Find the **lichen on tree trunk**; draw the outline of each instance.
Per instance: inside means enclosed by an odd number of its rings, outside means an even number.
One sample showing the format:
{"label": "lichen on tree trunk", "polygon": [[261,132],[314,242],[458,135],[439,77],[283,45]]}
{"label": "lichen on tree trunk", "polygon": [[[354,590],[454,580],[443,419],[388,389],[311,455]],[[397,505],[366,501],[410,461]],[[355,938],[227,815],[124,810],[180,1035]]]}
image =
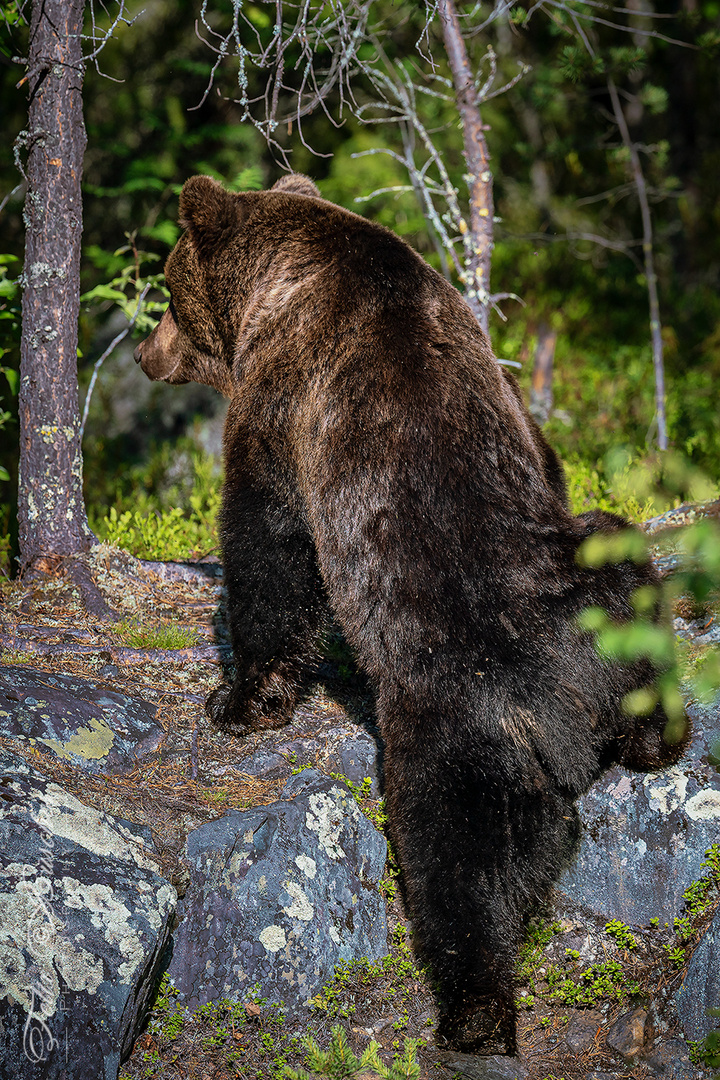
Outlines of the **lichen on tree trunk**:
{"label": "lichen on tree trunk", "polygon": [[21,372],[19,395],[20,457],[18,516],[21,569],[25,569],[42,556],[71,554],[88,549],[94,540],[87,521],[82,492],[82,462],[77,377],[77,345],[80,285],[79,278],[82,223],[81,178],[86,139],[82,107],[83,60],[82,53],[83,0],[33,0],[27,78],[29,93],[28,129],[18,139],[27,152],[26,177],[28,186],[24,214],[26,237],[22,311]]}

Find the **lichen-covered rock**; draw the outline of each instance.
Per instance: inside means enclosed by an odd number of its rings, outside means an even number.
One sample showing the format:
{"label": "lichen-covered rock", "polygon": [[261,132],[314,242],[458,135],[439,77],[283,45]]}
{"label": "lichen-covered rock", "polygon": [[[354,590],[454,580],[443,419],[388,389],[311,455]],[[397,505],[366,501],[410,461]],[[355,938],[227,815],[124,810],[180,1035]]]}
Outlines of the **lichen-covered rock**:
{"label": "lichen-covered rock", "polygon": [[669,922],[682,909],[682,894],[701,874],[705,851],[720,836],[720,774],[709,761],[711,749],[720,735],[720,707],[692,704],[687,708],[693,727],[692,743],[678,764],[658,774],[632,774],[620,767],[613,768],[578,803],[584,830],[578,858],[559,881],[558,888],[577,903],[603,915],[633,924],[646,924],[653,916]]}
{"label": "lichen-covered rock", "polygon": [[0,750],[0,1075],[25,1080],[116,1080],[120,1062],[129,1051],[142,1023],[168,936],[176,900],[175,889],[158,875],[137,834],[111,817],[85,805],[18,758]]}
{"label": "lichen-covered rock", "polygon": [[378,758],[378,743],[366,730],[358,729],[350,733],[341,729],[334,729],[328,733],[328,750],[327,765],[330,770],[340,773],[353,783],[360,786],[367,777],[371,782],[369,793],[371,797],[378,797],[380,793]]}
{"label": "lichen-covered rock", "polygon": [[[711,1031],[720,1026],[720,913],[718,913],[703,936],[691,959],[684,979],[676,998],[677,1011],[686,1037],[692,1040],[703,1039]],[[714,1015],[709,1014],[709,1010],[713,1011]]]}
{"label": "lichen-covered rock", "polygon": [[340,774],[359,786],[368,777],[371,782],[369,793],[372,797],[380,797],[377,741],[368,731],[354,727],[323,726],[321,717],[315,720],[319,731],[316,737],[287,737],[274,733],[264,740],[263,745],[238,762],[236,767],[249,775],[270,779],[289,777],[294,769],[319,765],[326,771]]}
{"label": "lichen-covered rock", "polygon": [[59,757],[88,772],[124,772],[136,767],[136,756],[154,751],[164,734],[162,727],[155,719],[157,708],[149,702],[108,690],[83,678],[37,670],[23,666],[1,666],[0,671],[0,735],[28,742],[40,752]]}
{"label": "lichen-covered rock", "polygon": [[284,800],[248,811],[229,811],[217,820],[195,829],[187,839],[187,856],[192,878],[180,908],[181,922],[174,936],[174,950],[169,972],[186,1003],[191,1009],[221,997],[240,1000],[259,982],[262,995],[272,1001],[284,1001],[289,1010],[306,1004],[332,975],[335,964],[363,957],[376,960],[387,952],[387,933],[384,903],[377,887],[386,859],[386,841],[362,813],[345,785],[311,769],[292,778],[283,790]]}

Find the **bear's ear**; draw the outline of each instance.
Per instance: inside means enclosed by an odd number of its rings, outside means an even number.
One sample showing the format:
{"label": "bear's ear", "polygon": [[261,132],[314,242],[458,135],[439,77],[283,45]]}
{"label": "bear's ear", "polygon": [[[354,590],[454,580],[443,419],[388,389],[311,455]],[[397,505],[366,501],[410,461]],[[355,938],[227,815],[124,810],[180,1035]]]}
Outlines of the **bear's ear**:
{"label": "bear's ear", "polygon": [[195,245],[202,253],[208,253],[216,249],[226,235],[237,228],[239,218],[237,198],[229,193],[216,181],[210,177],[201,175],[192,177],[186,181],[180,194],[179,207],[179,220],[182,227],[188,230]]}
{"label": "bear's ear", "polygon": [[273,185],[271,191],[280,191],[287,193],[308,196],[317,198],[321,198],[320,191],[312,181],[307,177],[301,174],[292,173],[282,177]]}

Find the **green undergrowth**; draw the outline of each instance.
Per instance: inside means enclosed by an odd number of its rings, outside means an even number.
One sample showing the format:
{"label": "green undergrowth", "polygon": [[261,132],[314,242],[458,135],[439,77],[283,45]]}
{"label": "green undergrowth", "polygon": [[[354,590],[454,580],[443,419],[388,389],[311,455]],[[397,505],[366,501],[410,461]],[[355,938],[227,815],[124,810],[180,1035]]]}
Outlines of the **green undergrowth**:
{"label": "green undergrowth", "polygon": [[[690,1043],[690,1055],[692,1063],[715,1069],[720,1069],[720,1026],[712,1030],[701,1040],[697,1040]],[[720,1008],[709,1008],[705,1011],[709,1017],[714,1018],[720,1023]],[[720,1073],[714,1073],[717,1078]]]}
{"label": "green undergrowth", "polygon": [[673,450],[651,454],[617,446],[598,459],[584,459],[572,454],[563,459],[563,463],[570,505],[573,513],[578,514],[593,510],[601,510],[617,514],[633,522],[641,522],[687,502],[703,503],[720,497],[720,486],[716,479],[709,477],[684,454]]}
{"label": "green undergrowth", "polygon": [[[355,783],[342,773],[331,772],[330,776],[343,782],[349,789],[364,815],[368,818],[378,831],[385,835],[387,846],[387,859],[379,887],[386,900],[391,903],[396,899],[401,872],[387,830],[387,816],[384,798],[375,799],[371,797],[372,778],[366,776],[359,785]],[[292,773],[301,772],[307,765],[293,771]]]}
{"label": "green undergrowth", "polygon": [[137,1042],[133,1055],[123,1068],[119,1080],[147,1080],[168,1075],[170,1069],[187,1075],[189,1065],[196,1060],[199,1051],[206,1060],[212,1059],[218,1069],[226,1068],[232,1076],[240,1074],[260,1080],[282,1080],[291,1059],[299,1060],[300,1037],[288,1030],[287,1017],[282,1005],[271,1003],[260,996],[258,987],[249,990],[240,1003],[223,998],[209,1003],[192,1012],[181,1005],[177,992],[166,972],[162,979],[146,1031]]}
{"label": "green undergrowth", "polygon": [[578,950],[566,949],[563,960],[550,961],[545,952],[546,947],[562,929],[561,923],[536,920],[530,927],[524,944],[519,953],[517,968],[518,984],[529,989],[518,998],[517,1006],[524,1010],[546,1006],[556,1008],[582,1008],[595,1007],[604,1002],[620,1002],[637,997],[641,991],[634,971],[632,962],[628,963],[628,954],[636,948],[637,943],[629,928],[617,920],[608,923],[605,928],[606,935],[618,945],[619,953],[601,962],[584,963]]}
{"label": "green undergrowth", "polygon": [[[322,1026],[312,1020],[303,1032],[293,1028],[282,1004],[272,1003],[261,997],[258,985],[247,991],[240,1003],[220,998],[192,1012],[183,1006],[168,974],[163,975],[146,1029],[137,1042],[133,1053],[122,1069],[119,1080],[144,1080],[185,1073],[200,1053],[205,1061],[212,1060],[216,1070],[253,1080],[306,1080],[309,1074],[340,1080],[362,1074],[384,1080],[417,1080],[420,1072],[415,1053],[422,1040],[400,1035],[405,1026],[402,1011],[394,1027],[399,1037],[393,1043],[389,1063],[380,1058],[380,1045],[373,1041],[356,1057],[341,1026],[335,1023],[329,1038],[318,1036]],[[336,1019],[348,1019],[354,1011],[339,1004],[340,996],[347,1001],[357,991],[366,998],[372,986],[374,1004],[391,1006],[396,1013],[411,996],[412,980],[421,975],[411,962],[404,927],[393,935],[393,954],[374,964],[364,960],[352,965],[340,965],[334,978],[313,1003],[315,1011]],[[377,995],[377,983],[382,983],[383,994]]]}
{"label": "green undergrowth", "polygon": [[[634,611],[632,619],[616,622],[599,606],[587,607],[578,617],[579,628],[594,635],[597,653],[605,659],[625,664],[648,659],[657,673],[654,681],[627,694],[621,706],[628,716],[649,716],[660,701],[668,720],[663,735],[670,745],[679,742],[685,734],[685,698],[711,704],[720,689],[720,650],[715,644],[677,639],[670,615],[682,612],[686,618],[701,619],[708,627],[720,614],[720,524],[709,516],[658,538],[660,553],[674,562],[673,572],[654,585],[645,585],[636,589],[630,598]],[[647,559],[648,540],[637,530],[625,530],[607,534],[596,532],[583,543],[578,553],[580,564],[591,567],[626,560],[642,563]],[[657,612],[666,612],[666,619],[658,621]],[[712,751],[720,756],[720,744]]]}
{"label": "green undergrowth", "polygon": [[309,1070],[288,1068],[285,1074],[288,1080],[311,1080],[310,1074],[335,1080],[355,1077],[361,1074],[366,1078],[375,1076],[381,1080],[417,1080],[420,1075],[420,1067],[415,1056],[420,1040],[405,1038],[403,1053],[396,1054],[391,1065],[387,1067],[378,1056],[379,1045],[372,1040],[359,1058],[352,1050],[342,1029],[338,1026],[333,1028],[331,1040],[327,1051],[323,1051],[311,1035],[303,1038],[303,1045],[306,1052],[306,1064]]}
{"label": "green undergrowth", "polygon": [[[185,439],[176,444],[164,444],[154,450],[147,462],[123,471],[122,480],[105,503],[97,500],[101,490],[98,480],[89,486],[88,513],[91,526],[100,539],[146,559],[194,559],[217,549],[216,523],[220,502],[221,475],[220,462]],[[570,455],[563,460],[571,509],[575,514],[597,509],[618,514],[636,523],[686,502],[701,502],[720,497],[718,482],[707,478],[684,454],[674,451],[653,455],[618,447],[596,460]],[[352,676],[353,664],[342,651],[336,658],[340,675]],[[327,653],[333,654],[333,640],[326,642]]]}
{"label": "green undergrowth", "polygon": [[[602,947],[605,954],[601,961],[586,962],[577,950],[566,947],[564,957],[550,959],[546,952],[548,946],[564,929],[559,922],[540,918],[532,922],[518,957],[517,980],[521,990],[517,1002],[518,1008],[534,1015],[528,1018],[540,1029],[549,1029],[567,1009],[596,1008],[607,1003],[615,1009],[627,1009],[652,997],[662,971],[674,978],[687,963],[720,899],[720,844],[713,844],[706,852],[702,875],[684,891],[682,914],[661,925],[659,917],[652,918],[645,931],[635,931],[619,920],[611,920],[604,925],[604,933],[616,949]],[[711,1065],[715,1056],[720,1053],[720,1035],[719,1031],[710,1033],[707,1039],[694,1045],[694,1061]]]}
{"label": "green undergrowth", "polygon": [[406,927],[398,925],[391,934],[391,952],[376,962],[365,958],[350,962],[342,961],[336,966],[334,978],[311,1000],[311,1009],[333,1020],[349,1020],[353,1018],[366,999],[371,995],[374,1007],[382,1016],[382,1010],[389,1008],[400,1013],[393,1026],[396,1031],[404,1030],[408,1021],[408,1011],[412,1006],[417,983],[425,979],[425,973],[415,962],[411,951],[410,936]]}
{"label": "green undergrowth", "polygon": [[174,650],[186,648],[196,645],[200,639],[199,634],[194,629],[170,624],[145,625],[132,621],[126,621],[113,626],[113,635],[118,643],[134,648],[145,649],[159,649]]}
{"label": "green undergrowth", "polygon": [[[701,865],[701,869],[706,871],[699,879],[692,883],[683,893],[683,910],[681,915],[674,918],[672,927],[673,938],[662,946],[671,964],[678,968],[683,968],[688,959],[693,947],[697,944],[699,927],[703,926],[709,913],[713,911],[720,898],[720,844],[713,844],[705,853],[705,859]],[[659,926],[659,920],[653,920],[655,926]]]}
{"label": "green undergrowth", "polygon": [[117,490],[112,505],[104,507],[89,505],[88,514],[91,527],[100,540],[128,551],[138,558],[167,561],[197,559],[216,551],[218,546],[216,524],[220,501],[221,478],[218,463],[214,457],[196,450],[181,448],[174,461],[168,450],[162,448],[144,470],[131,470],[123,490]]}

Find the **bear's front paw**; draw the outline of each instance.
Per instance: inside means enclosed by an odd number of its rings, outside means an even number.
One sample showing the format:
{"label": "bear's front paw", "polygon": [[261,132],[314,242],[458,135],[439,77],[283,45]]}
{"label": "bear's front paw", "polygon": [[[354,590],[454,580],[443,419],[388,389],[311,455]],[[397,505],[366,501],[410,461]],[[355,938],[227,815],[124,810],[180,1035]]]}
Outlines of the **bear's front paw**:
{"label": "bear's front paw", "polygon": [[297,686],[294,680],[285,676],[279,671],[272,671],[256,683],[250,680],[246,683],[221,684],[206,699],[205,710],[212,723],[225,730],[243,733],[252,730],[282,727],[291,720],[297,699]]}
{"label": "bear's front paw", "polygon": [[227,730],[245,730],[248,726],[233,715],[231,699],[233,694],[233,686],[223,683],[210,693],[205,702],[205,713],[214,725]]}
{"label": "bear's front paw", "polygon": [[297,702],[298,690],[297,683],[288,670],[281,668],[271,671],[260,680],[246,704],[244,714],[244,720],[252,729],[279,728],[290,722]]}

